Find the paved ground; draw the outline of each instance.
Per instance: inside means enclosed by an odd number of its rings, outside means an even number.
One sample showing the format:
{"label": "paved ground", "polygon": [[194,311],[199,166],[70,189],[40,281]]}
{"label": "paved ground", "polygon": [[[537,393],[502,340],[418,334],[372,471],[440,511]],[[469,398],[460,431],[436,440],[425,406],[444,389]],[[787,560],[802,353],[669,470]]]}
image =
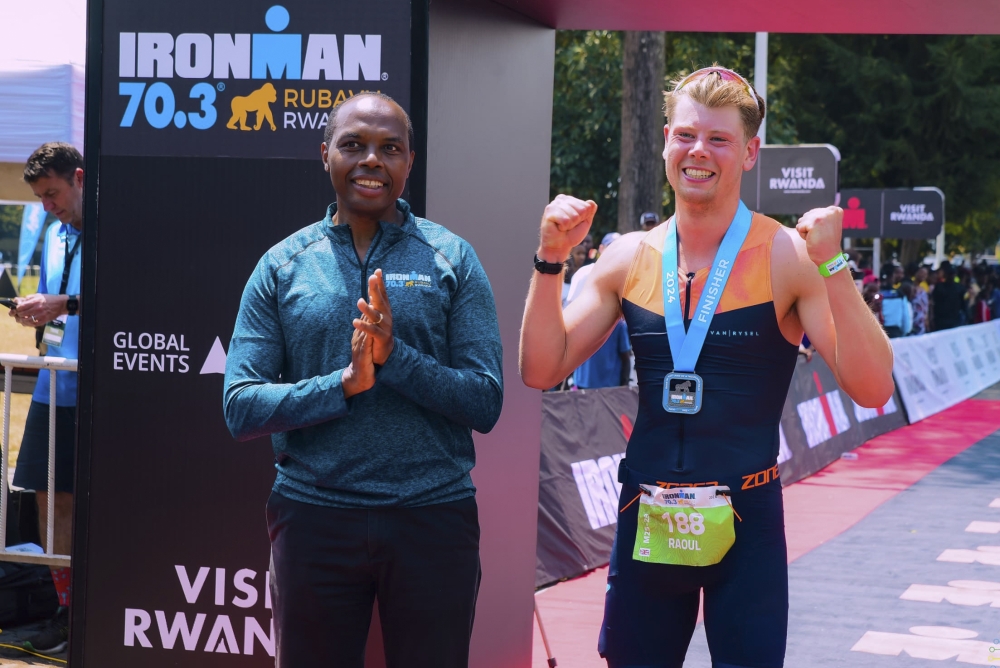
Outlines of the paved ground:
{"label": "paved ground", "polygon": [[[1000,484],[1000,400],[1000,387],[994,387],[979,396],[919,423],[878,438],[859,448],[857,462],[839,461],[813,477],[784,489],[790,562],[790,622],[786,666],[855,666],[862,668],[933,666],[937,662],[988,665],[1000,660],[1000,498]],[[600,622],[606,569],[600,569],[589,576],[555,586],[536,597],[559,665],[575,668],[606,666],[595,653],[596,637]],[[704,625],[699,624],[685,663],[686,668],[710,668]],[[537,626],[533,667],[546,665]]]}

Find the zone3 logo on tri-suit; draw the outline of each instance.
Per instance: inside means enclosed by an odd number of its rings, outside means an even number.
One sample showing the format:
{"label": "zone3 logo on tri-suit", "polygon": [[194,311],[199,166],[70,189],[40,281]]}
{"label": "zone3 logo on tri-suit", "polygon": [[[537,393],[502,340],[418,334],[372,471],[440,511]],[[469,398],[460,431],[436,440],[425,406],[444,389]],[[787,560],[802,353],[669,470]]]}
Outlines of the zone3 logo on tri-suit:
{"label": "zone3 logo on tri-suit", "polygon": [[746,475],[742,476],[743,482],[741,490],[746,490],[765,485],[779,478],[779,471],[778,464],[770,468],[760,471],[755,474]]}

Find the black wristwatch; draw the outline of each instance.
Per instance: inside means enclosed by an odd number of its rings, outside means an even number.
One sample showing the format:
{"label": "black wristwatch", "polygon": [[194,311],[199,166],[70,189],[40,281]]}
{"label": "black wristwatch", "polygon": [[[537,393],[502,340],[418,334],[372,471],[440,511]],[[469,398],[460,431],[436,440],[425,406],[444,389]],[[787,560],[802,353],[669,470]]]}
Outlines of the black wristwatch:
{"label": "black wristwatch", "polygon": [[67,300],[66,305],[67,312],[69,316],[75,316],[78,314],[79,306],[79,302],[78,295],[70,295]]}
{"label": "black wristwatch", "polygon": [[546,262],[538,258],[537,253],[534,257],[534,267],[536,271],[545,274],[553,274],[553,275],[562,273],[564,267],[564,263],[554,263]]}

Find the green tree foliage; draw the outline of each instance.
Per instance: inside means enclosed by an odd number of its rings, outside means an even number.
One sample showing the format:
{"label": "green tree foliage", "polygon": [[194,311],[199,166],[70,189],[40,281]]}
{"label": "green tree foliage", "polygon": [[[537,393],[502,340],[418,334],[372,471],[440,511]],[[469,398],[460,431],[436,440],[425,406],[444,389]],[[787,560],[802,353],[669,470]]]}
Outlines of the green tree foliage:
{"label": "green tree foliage", "polygon": [[[945,192],[949,247],[980,251],[995,244],[1000,235],[1000,175],[997,170],[1000,146],[993,138],[1000,123],[1000,39],[990,36],[838,36],[778,35],[770,42],[782,60],[785,80],[774,93],[792,113],[787,118],[794,141],[832,143],[841,150],[840,177],[841,187],[896,187],[937,186]],[[794,59],[783,54],[798,54]]]}
{"label": "green tree foliage", "polygon": [[23,206],[19,205],[0,205],[0,238],[12,237],[17,238],[19,234],[23,211]]}
{"label": "green tree foliage", "polygon": [[[831,143],[841,150],[840,186],[865,188],[935,186],[946,192],[948,248],[978,252],[994,246],[1000,236],[1000,142],[995,141],[1000,123],[1000,36],[770,35],[767,143]],[[598,200],[605,216],[615,211],[620,115],[620,36],[607,32],[562,32],[557,35],[551,192],[566,192]],[[666,81],[715,62],[735,69],[753,80],[753,34],[669,33],[666,42]],[[615,225],[599,214],[598,227],[602,231]],[[669,188],[664,195],[665,213],[671,211]]]}
{"label": "green tree foliage", "polygon": [[566,193],[582,199],[593,199],[599,206],[593,230],[597,238],[616,228],[621,128],[621,92],[622,42],[620,33],[608,31],[562,31],[557,34],[553,110],[553,130],[550,186],[551,194]]}
{"label": "green tree foliage", "polygon": [[0,251],[3,255],[3,261],[17,263],[16,255],[18,247],[23,206],[17,205],[0,205]]}
{"label": "green tree foliage", "polygon": [[[3,262],[16,264],[18,260],[17,256],[19,247],[20,231],[23,212],[23,205],[0,205],[0,251],[3,255]],[[32,259],[32,264],[39,264],[41,257],[41,252],[44,235],[40,235],[39,241]],[[57,220],[49,213],[43,225],[43,230],[48,228],[51,223]]]}

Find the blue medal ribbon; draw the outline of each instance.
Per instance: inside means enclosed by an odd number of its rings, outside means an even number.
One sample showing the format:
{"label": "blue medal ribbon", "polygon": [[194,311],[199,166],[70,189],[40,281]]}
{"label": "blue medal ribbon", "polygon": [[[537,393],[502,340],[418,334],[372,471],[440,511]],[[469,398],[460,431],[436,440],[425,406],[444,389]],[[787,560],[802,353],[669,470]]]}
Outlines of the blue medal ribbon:
{"label": "blue medal ribbon", "polygon": [[662,284],[667,335],[675,372],[693,373],[699,357],[713,317],[730,275],[737,256],[750,230],[753,215],[741,200],[737,211],[723,239],[712,265],[689,329],[685,329],[684,318],[680,307],[677,244],[677,232],[676,217],[672,217],[668,223],[669,228],[665,237],[662,256]]}

